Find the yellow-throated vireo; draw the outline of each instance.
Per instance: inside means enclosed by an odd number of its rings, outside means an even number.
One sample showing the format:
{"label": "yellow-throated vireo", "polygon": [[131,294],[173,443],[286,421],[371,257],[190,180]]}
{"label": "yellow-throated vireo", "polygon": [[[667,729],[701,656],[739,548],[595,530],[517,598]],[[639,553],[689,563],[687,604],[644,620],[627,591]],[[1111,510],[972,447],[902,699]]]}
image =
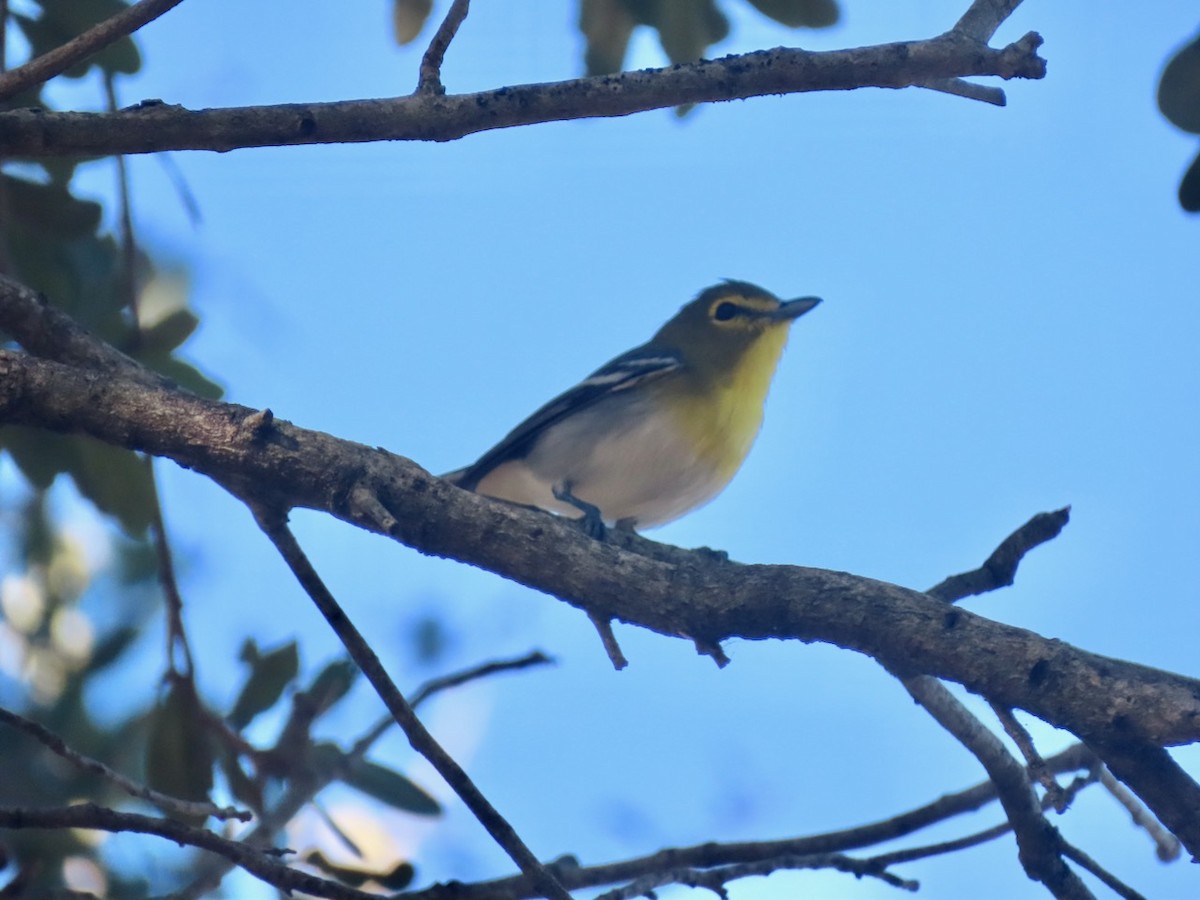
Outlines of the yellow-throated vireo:
{"label": "yellow-throated vireo", "polygon": [[613,359],[576,386],[541,407],[472,465],[443,476],[459,486],[485,495],[584,519],[589,531],[602,535],[604,523],[630,528],[648,528],[667,523],[711,500],[725,487],[742,464],[760,428],[765,400],[792,322],[821,302],[815,296],[786,301],[753,284],[731,280],[704,290],[644,344]]}

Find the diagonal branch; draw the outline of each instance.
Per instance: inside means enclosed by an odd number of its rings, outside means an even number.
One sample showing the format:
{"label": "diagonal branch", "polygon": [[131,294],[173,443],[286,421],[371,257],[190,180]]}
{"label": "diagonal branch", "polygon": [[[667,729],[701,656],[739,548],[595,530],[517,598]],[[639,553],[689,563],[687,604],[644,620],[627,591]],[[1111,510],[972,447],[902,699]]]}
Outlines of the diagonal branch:
{"label": "diagonal branch", "polygon": [[531,852],[513,828],[490,803],[465,772],[433,738],[394,684],[376,655],[324,584],[287,526],[285,517],[252,502],[258,524],[275,546],[296,577],[405,733],[414,749],[425,757],[459,796],[492,837],[549,900],[570,900],[569,896],[554,877]]}
{"label": "diagonal branch", "polygon": [[951,576],[926,592],[931,596],[949,603],[971,596],[1009,586],[1013,583],[1017,569],[1025,554],[1039,545],[1055,538],[1069,522],[1070,506],[1051,512],[1037,514],[1006,538],[978,569]]}
{"label": "diagonal branch", "polygon": [[183,0],[141,0],[64,44],[18,67],[0,75],[0,101],[5,100],[29,88],[45,82],[98,52],[107,46],[139,29],[179,4]]}
{"label": "diagonal branch", "polygon": [[997,793],[1018,843],[1019,858],[1029,878],[1042,882],[1056,897],[1071,900],[1087,900],[1094,896],[1062,858],[1063,843],[1059,833],[1045,818],[1025,770],[1011,755],[998,738],[987,728],[937,680],[925,675],[901,679],[909,694],[980,761],[997,789]]}
{"label": "diagonal branch", "polygon": [[378,900],[378,895],[362,891],[288,867],[273,858],[274,854],[222,837],[207,829],[194,827],[178,821],[118,811],[89,803],[64,807],[28,809],[0,808],[0,829],[52,829],[75,828],[157,835],[178,844],[196,847],[225,857],[263,881],[287,892],[297,891],[332,900]]}
{"label": "diagonal branch", "polygon": [[468,94],[444,95],[426,92],[399,98],[198,110],[152,101],[111,114],[17,110],[0,112],[0,156],[29,158],[131,154],[183,149],[225,151],[237,148],[304,144],[385,141],[448,141],[489,130],[580,118],[613,117],[682,105],[817,91],[923,86],[963,77],[1043,78],[1046,62],[1036,53],[1042,39],[1032,32],[1005,48],[994,49],[953,30],[936,38],[835,51],[780,48],[668,67],[550,83],[521,85]]}
{"label": "diagonal branch", "polygon": [[446,51],[468,13],[470,0],[453,0],[451,7],[435,34],[420,63],[419,74],[418,93],[444,95],[445,89],[441,80],[441,69]]}
{"label": "diagonal branch", "polygon": [[[677,637],[682,634],[711,644],[728,638],[820,640],[870,655],[901,675],[926,674],[956,682],[1007,707],[1020,708],[1084,738],[1127,735],[1163,745],[1200,739],[1200,681],[1097,655],[936,601],[921,592],[845,573],[786,565],[741,565],[616,532],[602,544],[583,535],[571,522],[457,489],[399,456],[291,425],[237,405],[205,400],[180,390],[65,366],[12,351],[0,351],[0,422],[91,434],[102,441],[171,458],[241,495],[259,495],[282,508],[311,507],[432,554],[470,562],[594,612]],[[377,497],[390,514],[386,524],[353,498],[363,493]],[[0,327],[11,294],[0,279]]]}
{"label": "diagonal branch", "polygon": [[185,800],[161,793],[124,776],[100,762],[75,751],[57,734],[38,723],[0,707],[0,721],[27,733],[53,752],[81,770],[93,773],[109,781],[130,795],[147,801],[174,815],[205,818],[212,817],[224,820],[235,819],[245,822],[253,818],[250,812],[229,807],[219,807],[210,803]]}

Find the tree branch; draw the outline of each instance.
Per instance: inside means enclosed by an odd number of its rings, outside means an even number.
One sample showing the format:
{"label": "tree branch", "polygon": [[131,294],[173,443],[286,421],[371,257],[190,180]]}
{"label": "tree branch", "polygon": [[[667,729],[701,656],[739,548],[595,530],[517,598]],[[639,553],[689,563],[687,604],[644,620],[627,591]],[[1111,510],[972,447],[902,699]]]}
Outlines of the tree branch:
{"label": "tree branch", "polygon": [[470,94],[442,95],[427,92],[399,98],[198,110],[151,101],[110,114],[21,110],[0,111],[0,156],[27,158],[129,154],[188,149],[221,151],[249,147],[398,140],[448,141],[488,130],[583,118],[624,116],[648,110],[769,95],[874,87],[895,88],[930,85],[968,76],[1043,78],[1046,62],[1036,54],[1042,38],[1031,33],[1005,48],[993,49],[960,32],[952,31],[933,39],[821,52],[782,48],[669,67],[550,83],[521,85]]}
{"label": "tree branch", "polygon": [[375,690],[416,751],[426,758],[463,801],[497,843],[549,900],[570,900],[569,895],[527,847],[513,828],[490,803],[465,772],[433,738],[394,684],[376,655],[324,584],[287,526],[285,517],[256,503],[251,497],[243,497],[251,505],[259,524]]}
{"label": "tree branch", "polygon": [[1070,506],[1051,512],[1037,514],[1006,538],[979,568],[971,571],[950,576],[925,593],[951,604],[963,598],[1009,586],[1013,583],[1017,569],[1025,554],[1039,545],[1055,538],[1069,522]]}
{"label": "tree branch", "polygon": [[206,829],[193,827],[177,821],[118,811],[89,803],[65,807],[32,809],[0,808],[0,828],[19,829],[55,829],[70,828],[91,829],[112,832],[130,832],[157,835],[181,845],[193,846],[225,857],[260,879],[287,892],[299,890],[312,895],[333,900],[378,900],[378,895],[357,890],[289,867],[271,858],[270,853],[221,837]]}
{"label": "tree branch", "polygon": [[[836,854],[902,837],[960,814],[976,811],[997,798],[996,787],[989,779],[966,790],[943,796],[931,803],[884,820],[840,831],[780,840],[718,844],[712,841],[690,847],[665,849],[656,853],[618,862],[584,867],[565,859],[552,865],[562,882],[571,890],[632,881],[668,869],[706,869],[767,862],[791,857],[800,858]],[[524,875],[471,884],[438,885],[404,894],[406,900],[490,900],[497,897],[524,898],[536,895]],[[975,845],[1012,831],[1007,821],[988,830],[954,841],[897,851],[871,857],[861,862],[877,872],[902,863]],[[1055,773],[1091,767],[1095,757],[1082,745],[1076,744],[1046,761]],[[1069,789],[1072,793],[1093,782],[1092,778],[1081,778]]]}
{"label": "tree branch", "polygon": [[446,16],[436,32],[420,63],[417,92],[424,94],[444,95],[445,91],[440,75],[445,53],[469,11],[469,0],[454,0]]}
{"label": "tree branch", "polygon": [[64,44],[0,76],[0,102],[31,87],[45,82],[98,52],[107,46],[139,29],[179,4],[183,0],[142,0],[98,24]]}
{"label": "tree branch", "polygon": [[[245,407],[198,398],[183,391],[59,365],[11,351],[0,351],[0,421],[89,434],[106,442],[164,456],[206,475],[240,495],[258,493],[281,508],[300,507],[320,510],[423,551],[478,565],[592,611],[673,636],[684,634],[711,644],[730,638],[820,640],[870,655],[899,675],[926,674],[956,682],[1009,708],[1020,708],[1084,738],[1120,733],[1164,745],[1200,739],[1200,681],[1086,652],[945,604],[917,591],[844,573],[794,566],[733,564],[615,531],[604,544],[588,538],[568,521],[457,489],[401,457],[275,420],[264,426],[263,416]],[[386,527],[374,518],[375,507],[353,502],[361,493],[377,497],[390,512]],[[14,295],[0,279],[0,324],[7,328],[6,303]]]}
{"label": "tree branch", "polygon": [[79,753],[68,746],[60,736],[38,723],[6,709],[0,707],[0,721],[28,734],[53,752],[81,770],[93,773],[109,781],[130,795],[147,801],[174,815],[189,817],[212,817],[224,820],[235,819],[245,822],[254,818],[250,812],[229,807],[219,807],[211,803],[185,800],[164,794],[138,783],[96,760]]}

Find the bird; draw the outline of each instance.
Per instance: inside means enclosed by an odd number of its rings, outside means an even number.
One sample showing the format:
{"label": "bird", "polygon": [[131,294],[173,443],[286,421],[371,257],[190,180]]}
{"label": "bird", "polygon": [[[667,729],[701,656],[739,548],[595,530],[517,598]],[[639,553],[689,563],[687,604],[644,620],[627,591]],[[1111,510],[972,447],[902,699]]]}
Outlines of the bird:
{"label": "bird", "polygon": [[441,476],[457,486],[487,496],[580,519],[586,532],[602,539],[607,526],[639,531],[665,524],[709,502],[724,489],[742,465],[760,429],[766,397],[793,322],[817,306],[821,298],[805,297],[786,301],[747,281],[727,280],[703,290],[643,344],[612,359],[589,376],[538,409],[471,465]]}

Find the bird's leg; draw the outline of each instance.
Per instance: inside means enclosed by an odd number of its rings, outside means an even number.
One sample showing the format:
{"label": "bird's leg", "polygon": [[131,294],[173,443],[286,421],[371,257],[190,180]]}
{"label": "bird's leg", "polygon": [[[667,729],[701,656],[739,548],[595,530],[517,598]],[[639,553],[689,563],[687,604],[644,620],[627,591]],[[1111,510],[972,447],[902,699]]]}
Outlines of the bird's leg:
{"label": "bird's leg", "polygon": [[556,499],[581,511],[583,515],[580,520],[580,526],[585,533],[597,540],[604,540],[606,530],[599,507],[578,498],[571,493],[572,485],[570,481],[565,481],[560,485],[555,485],[552,489],[553,494]]}

